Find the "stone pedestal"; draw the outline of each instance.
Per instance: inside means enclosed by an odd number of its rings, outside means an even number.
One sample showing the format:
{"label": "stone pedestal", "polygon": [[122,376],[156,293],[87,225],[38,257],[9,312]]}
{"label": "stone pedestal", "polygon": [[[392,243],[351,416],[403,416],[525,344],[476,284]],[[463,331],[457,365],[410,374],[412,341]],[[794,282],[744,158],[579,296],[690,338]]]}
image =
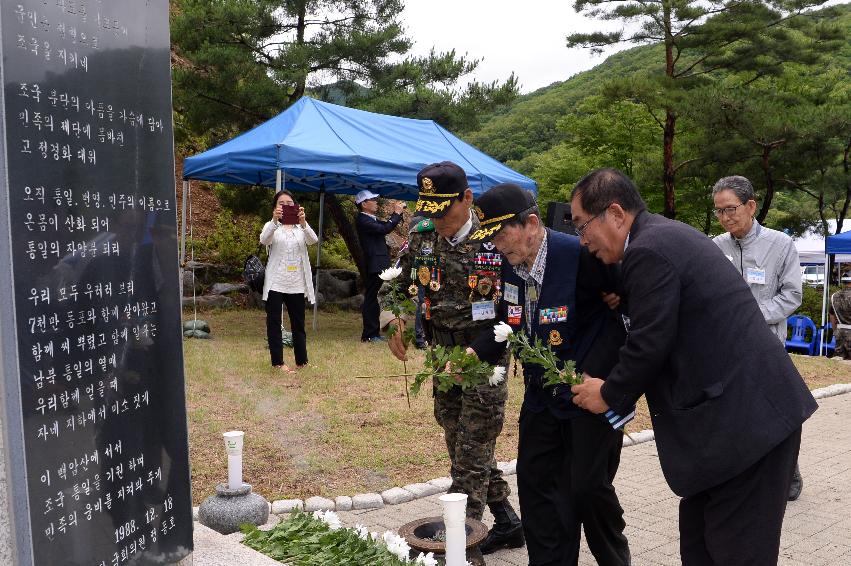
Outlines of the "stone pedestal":
{"label": "stone pedestal", "polygon": [[269,503],[259,495],[252,493],[250,485],[244,483],[240,489],[230,489],[224,484],[219,484],[216,489],[217,493],[205,499],[200,506],[198,512],[198,518],[200,523],[218,532],[226,535],[239,531],[241,525],[248,523],[255,525],[262,525],[267,521],[269,514]]}

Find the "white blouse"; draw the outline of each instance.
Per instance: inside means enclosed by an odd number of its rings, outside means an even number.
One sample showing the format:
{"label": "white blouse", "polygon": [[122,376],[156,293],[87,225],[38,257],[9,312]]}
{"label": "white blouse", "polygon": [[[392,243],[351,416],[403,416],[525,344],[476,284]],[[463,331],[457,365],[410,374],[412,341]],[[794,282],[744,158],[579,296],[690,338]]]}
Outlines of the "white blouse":
{"label": "white blouse", "polygon": [[265,224],[260,236],[260,243],[269,246],[269,257],[267,262],[263,293],[263,300],[267,300],[269,291],[272,290],[283,293],[303,293],[310,304],[315,302],[310,263],[307,246],[317,243],[318,239],[314,231],[307,224],[304,229],[299,225],[283,225],[273,221],[269,221]]}

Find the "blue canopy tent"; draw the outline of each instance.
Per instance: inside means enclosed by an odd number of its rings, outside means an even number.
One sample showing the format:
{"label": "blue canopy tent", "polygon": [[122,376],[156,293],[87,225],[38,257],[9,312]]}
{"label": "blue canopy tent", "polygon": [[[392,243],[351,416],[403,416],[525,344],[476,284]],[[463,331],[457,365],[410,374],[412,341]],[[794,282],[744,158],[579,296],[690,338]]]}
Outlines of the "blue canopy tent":
{"label": "blue canopy tent", "polygon": [[[185,233],[186,205],[190,179],[237,184],[260,185],[293,191],[318,193],[320,202],[319,225],[320,249],[323,229],[324,194],[328,192],[353,195],[366,188],[384,197],[414,201],[417,197],[416,177],[419,170],[431,163],[447,160],[455,162],[465,170],[471,190],[477,196],[498,183],[512,182],[537,194],[536,183],[464,142],[433,121],[403,118],[362,111],[303,97],[279,115],[243,134],[203,153],[187,158],[183,167],[183,195],[181,249],[181,265],[185,258]],[[321,256],[317,251],[317,273]],[[317,309],[314,305],[314,328]]]}
{"label": "blue canopy tent", "polygon": [[[851,254],[851,232],[844,232],[839,234],[828,236],[825,240],[825,266],[828,266],[828,256],[842,254]],[[821,322],[823,329],[825,326],[825,321],[827,317],[827,311],[828,293],[830,278],[826,267],[825,279],[825,283],[823,287],[823,300]],[[822,333],[819,346],[819,355],[821,355],[825,338],[824,333]]]}

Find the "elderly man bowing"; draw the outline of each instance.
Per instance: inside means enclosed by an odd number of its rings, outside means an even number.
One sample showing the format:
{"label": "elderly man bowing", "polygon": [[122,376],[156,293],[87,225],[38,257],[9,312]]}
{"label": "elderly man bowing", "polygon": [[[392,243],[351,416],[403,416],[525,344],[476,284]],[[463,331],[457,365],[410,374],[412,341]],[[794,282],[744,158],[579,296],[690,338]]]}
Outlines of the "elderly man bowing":
{"label": "elderly man bowing", "polygon": [[818,408],[816,403],[777,337],[771,332],[743,277],[710,239],[687,225],[649,213],[632,181],[617,169],[600,169],[579,181],[572,194],[572,215],[588,251],[606,263],[621,263],[630,324],[626,344],[620,349],[618,362],[605,381],[587,375],[584,383],[573,387],[575,404],[596,413],[624,410],[645,393],[652,418],[661,466],[670,488],[680,496],[680,551],[683,565],[750,566],[776,564],[783,518],[795,459],[800,445],[802,423]]}
{"label": "elderly man bowing", "polygon": [[[523,363],[525,393],[520,415],[517,479],[521,512],[530,566],[570,566],[578,563],[581,529],[584,525],[587,543],[599,566],[625,566],[630,564],[630,553],[624,529],[623,511],[612,483],[619,465],[623,436],[606,418],[578,408],[569,401],[572,395],[567,385],[545,386],[541,365]],[[498,319],[533,339],[537,337],[551,348],[561,364],[572,359],[584,370],[604,377],[612,367],[625,337],[621,316],[609,309],[603,297],[613,300],[612,292],[618,290],[619,280],[617,266],[606,266],[582,248],[577,237],[545,229],[533,195],[513,183],[495,185],[476,201],[482,227],[470,236],[470,242],[491,241],[507,260],[501,263]],[[484,359],[492,358],[506,346],[496,342],[493,332],[478,335],[471,349]],[[498,545],[487,545],[484,552],[496,550]],[[501,528],[498,515],[494,531]],[[471,288],[477,279],[473,273],[470,282]]]}

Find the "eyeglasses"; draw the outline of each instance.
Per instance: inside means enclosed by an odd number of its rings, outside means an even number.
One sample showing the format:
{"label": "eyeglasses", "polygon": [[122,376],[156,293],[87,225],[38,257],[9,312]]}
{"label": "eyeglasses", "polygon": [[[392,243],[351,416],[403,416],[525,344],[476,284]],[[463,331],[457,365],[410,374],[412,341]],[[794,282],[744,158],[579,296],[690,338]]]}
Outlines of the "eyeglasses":
{"label": "eyeglasses", "polygon": [[713,211],[716,217],[720,217],[724,215],[730,216],[734,214],[739,207],[744,206],[745,203],[742,203],[736,206],[720,208],[714,208]]}
{"label": "eyeglasses", "polygon": [[583,237],[587,229],[591,222],[599,217],[606,212],[606,210],[614,203],[609,203],[601,212],[593,216],[579,227],[575,228],[575,232],[578,237]]}
{"label": "eyeglasses", "polygon": [[578,237],[583,237],[586,230],[592,221],[599,217],[603,213],[601,213],[591,217],[591,218],[580,226],[575,228],[575,232]]}

